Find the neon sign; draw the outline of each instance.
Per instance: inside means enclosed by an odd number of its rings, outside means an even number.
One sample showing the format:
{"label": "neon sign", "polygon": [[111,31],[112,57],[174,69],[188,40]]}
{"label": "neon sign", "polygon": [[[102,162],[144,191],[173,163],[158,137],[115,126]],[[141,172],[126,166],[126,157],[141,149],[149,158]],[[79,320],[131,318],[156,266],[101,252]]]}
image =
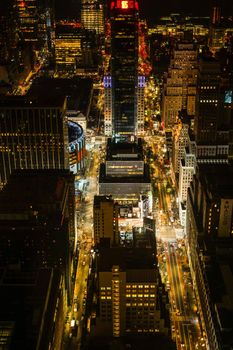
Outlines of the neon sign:
{"label": "neon sign", "polygon": [[[138,9],[138,2],[133,0],[117,0],[116,3],[116,8],[119,9],[124,9],[122,10],[129,9],[134,9],[134,7],[137,11]],[[111,3],[111,9],[115,8],[115,5],[113,1]]]}
{"label": "neon sign", "polygon": [[121,8],[124,9],[128,9],[129,7],[128,1],[121,1]]}

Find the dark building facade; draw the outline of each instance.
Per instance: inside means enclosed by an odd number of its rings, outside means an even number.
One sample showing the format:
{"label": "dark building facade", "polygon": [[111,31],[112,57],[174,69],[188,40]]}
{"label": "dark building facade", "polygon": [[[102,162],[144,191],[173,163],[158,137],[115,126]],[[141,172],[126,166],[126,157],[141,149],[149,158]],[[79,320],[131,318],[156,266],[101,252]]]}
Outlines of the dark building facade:
{"label": "dark building facade", "polygon": [[60,271],[56,269],[40,269],[37,271],[24,271],[13,268],[1,270],[0,276],[1,278],[0,285],[0,306],[1,310],[0,319],[0,343],[2,349],[32,349],[45,350],[49,349],[54,350],[60,348],[62,341],[62,334],[64,318],[63,311],[63,286],[64,282]]}
{"label": "dark building facade", "polygon": [[[232,84],[227,73],[226,73],[227,66],[221,67],[220,62],[211,57],[202,57],[199,62],[198,88],[197,101],[197,110],[195,122],[195,133],[197,144],[209,144],[220,143],[228,141],[229,136],[227,134],[232,127],[232,107],[231,109],[232,101]],[[223,136],[223,132],[225,132],[225,136]]]}
{"label": "dark building facade", "polygon": [[194,132],[196,144],[196,153],[197,161],[201,163],[206,162],[206,159],[211,159],[212,162],[227,162],[228,157],[231,157],[232,151],[232,84],[226,72],[226,67],[221,67],[220,62],[212,57],[202,57],[199,62],[199,69],[196,113],[194,123]]}
{"label": "dark building facade", "polygon": [[232,329],[233,301],[232,294],[233,272],[232,245],[233,247],[233,188],[232,183],[233,171],[232,166],[220,164],[212,165],[203,164],[199,165],[188,192],[186,229],[188,253],[191,273],[193,281],[193,285],[197,299],[199,315],[204,333],[205,332],[208,345],[210,349],[230,349],[233,337]]}
{"label": "dark building facade", "polygon": [[111,245],[118,243],[119,239],[118,226],[118,214],[119,208],[117,203],[113,200],[111,196],[94,196],[93,214],[94,220],[93,224],[94,228],[94,241],[97,246],[100,243],[101,239],[109,238]]}
{"label": "dark building facade", "polygon": [[24,271],[36,271],[40,268],[58,268],[61,272],[64,278],[65,287],[64,292],[67,298],[67,303],[69,303],[73,288],[73,284],[71,276],[75,273],[76,267],[74,258],[76,241],[76,222],[74,188],[74,178],[68,170],[17,170],[11,176],[7,184],[0,193],[0,268],[6,268],[12,266],[18,266]]}
{"label": "dark building facade", "polygon": [[13,0],[2,0],[0,6],[0,63],[1,65],[6,63],[12,59],[15,55],[16,48],[17,44],[17,37],[16,32],[17,28],[16,23],[16,12],[14,9],[13,4]]}
{"label": "dark building facade", "polygon": [[38,24],[39,20],[38,11],[38,1],[36,0],[28,0],[20,1],[22,0],[17,0],[16,3],[19,30],[21,38],[22,41],[29,42],[36,42],[38,39]]}
{"label": "dark building facade", "polygon": [[21,97],[12,97],[0,101],[0,115],[1,113],[0,126],[0,188],[6,183],[11,173],[14,169],[69,169],[68,144],[68,123],[65,117],[66,107],[66,98],[53,99],[50,101],[40,101],[37,99]]}
{"label": "dark building facade", "polygon": [[202,59],[201,58],[199,66],[198,92],[197,107],[197,113],[195,123],[195,132],[196,140],[198,144],[207,144],[216,142],[218,121],[218,117],[220,109],[220,64],[216,60],[212,58]]}
{"label": "dark building facade", "polygon": [[120,1],[116,0],[111,3],[111,63],[112,85],[113,92],[112,96],[113,100],[113,136],[120,138],[125,138],[135,133],[136,125],[136,91],[137,79],[138,57],[138,4],[135,0],[127,1]]}

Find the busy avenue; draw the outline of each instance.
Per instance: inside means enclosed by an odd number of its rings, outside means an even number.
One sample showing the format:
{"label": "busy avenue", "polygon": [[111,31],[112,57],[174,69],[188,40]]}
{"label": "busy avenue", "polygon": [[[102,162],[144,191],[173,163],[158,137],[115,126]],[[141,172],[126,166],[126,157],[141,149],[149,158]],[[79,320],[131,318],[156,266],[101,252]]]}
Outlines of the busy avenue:
{"label": "busy avenue", "polygon": [[75,286],[72,304],[68,312],[65,325],[63,349],[80,349],[84,329],[88,332],[90,329],[90,323],[93,316],[93,300],[95,297],[89,290],[93,282],[92,264],[94,257],[92,234],[93,224],[93,198],[97,191],[97,176],[100,162],[99,149],[92,147],[88,154],[88,161],[85,179],[80,179],[76,181],[76,205],[78,216],[78,242],[79,254],[77,271],[75,279]]}

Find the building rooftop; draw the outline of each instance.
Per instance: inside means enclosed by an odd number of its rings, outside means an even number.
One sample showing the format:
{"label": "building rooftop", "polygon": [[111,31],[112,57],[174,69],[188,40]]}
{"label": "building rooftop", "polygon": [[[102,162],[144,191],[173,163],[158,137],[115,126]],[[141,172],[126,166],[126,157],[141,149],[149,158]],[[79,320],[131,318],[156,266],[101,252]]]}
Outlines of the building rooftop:
{"label": "building rooftop", "polygon": [[[114,265],[119,265],[122,271],[131,271],[129,275],[132,280],[132,275],[140,274],[140,279],[143,278],[143,275],[146,275],[146,279],[150,277],[154,282],[156,278],[156,263],[155,256],[152,249],[144,248],[127,248],[115,247],[111,248],[107,247],[100,247],[99,252],[100,256],[99,261],[99,269],[98,267],[99,272],[106,271],[111,271]],[[148,270],[148,274],[145,274],[145,270]],[[154,272],[151,275],[151,270]],[[144,272],[141,274],[142,269]]]}
{"label": "building rooftop", "polygon": [[209,192],[213,194],[222,198],[233,198],[233,185],[232,181],[233,177],[233,166],[228,164],[199,164],[198,167],[201,179],[205,184],[205,186]]}
{"label": "building rooftop", "polygon": [[115,160],[115,161],[120,160],[143,160],[143,153],[142,140],[138,138],[138,142],[134,142],[130,143],[124,142],[117,143],[116,141],[112,141],[111,139],[108,139],[106,153],[106,161]]}
{"label": "building rooftop", "polygon": [[70,120],[68,122],[68,129],[69,139],[69,143],[75,142],[80,139],[83,135],[84,134],[82,126],[77,123]]}
{"label": "building rooftop", "polygon": [[94,196],[94,206],[100,206],[100,205],[102,202],[106,202],[113,203],[114,201],[111,196],[96,196],[98,195]]}
{"label": "building rooftop", "polygon": [[55,29],[56,34],[56,38],[59,38],[59,35],[71,34],[75,36],[74,38],[77,39],[77,38],[75,35],[75,34],[81,38],[81,37],[83,33],[83,29],[81,28],[81,24],[77,22],[66,22],[64,23],[58,23],[56,26],[56,31]]}
{"label": "building rooftop", "polygon": [[63,108],[66,100],[66,96],[64,94],[59,96],[57,94],[56,96],[49,93],[48,95],[48,89],[45,89],[46,93],[42,94],[21,96],[3,96],[3,94],[0,98],[0,109],[9,109],[16,108],[14,109],[42,108]]}
{"label": "building rooftop", "polygon": [[34,80],[32,85],[27,95],[28,97],[39,96],[46,99],[48,95],[52,98],[67,97],[67,110],[74,110],[82,112],[86,116],[88,111],[90,101],[92,88],[93,84],[91,79],[87,78],[78,78],[76,77],[71,79],[61,78],[49,78],[41,77]]}
{"label": "building rooftop", "polygon": [[149,166],[146,164],[144,164],[144,172],[143,176],[131,177],[127,176],[123,177],[111,176],[106,176],[106,166],[103,162],[100,166],[99,177],[99,183],[151,183],[149,170]]}
{"label": "building rooftop", "polygon": [[0,217],[6,213],[29,211],[33,212],[41,207],[51,205],[56,207],[56,203],[62,201],[66,190],[66,182],[73,179],[73,175],[67,170],[62,170],[46,169],[44,170],[15,170],[12,174],[8,182],[8,183],[0,193]]}
{"label": "building rooftop", "polygon": [[97,336],[91,337],[88,346],[87,350],[124,350],[128,349],[132,350],[151,349],[176,350],[176,346],[174,342],[166,336],[160,334],[156,334],[152,336],[146,335],[148,336],[127,336],[114,339],[111,337],[101,336],[103,337]]}

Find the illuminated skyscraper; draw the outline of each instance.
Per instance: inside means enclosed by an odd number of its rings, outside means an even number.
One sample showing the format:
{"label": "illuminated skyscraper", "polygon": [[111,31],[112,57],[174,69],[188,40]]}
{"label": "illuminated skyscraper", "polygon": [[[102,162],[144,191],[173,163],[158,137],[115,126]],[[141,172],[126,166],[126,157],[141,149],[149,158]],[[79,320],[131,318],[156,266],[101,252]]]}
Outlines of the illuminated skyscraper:
{"label": "illuminated skyscraper", "polygon": [[146,77],[144,76],[138,76],[137,95],[137,133],[138,135],[142,135],[144,130],[144,125],[145,107],[145,93],[146,81]]}
{"label": "illuminated skyscraper", "polygon": [[211,9],[210,23],[209,34],[209,46],[211,50],[213,53],[217,51],[224,46],[224,42],[225,30],[224,26],[221,20],[221,15],[222,9],[220,5],[221,5],[219,1],[215,1]]}
{"label": "illuminated skyscraper", "polygon": [[214,6],[212,7],[211,18],[211,24],[215,25],[220,23],[221,19],[221,10],[219,6]]}
{"label": "illuminated skyscraper", "polygon": [[103,6],[100,2],[99,0],[82,0],[81,7],[81,22],[84,28],[88,30],[91,30],[96,31],[97,34],[103,34],[104,32],[104,11]]}
{"label": "illuminated skyscraper", "polygon": [[56,69],[59,71],[69,71],[67,70],[73,71],[77,68],[77,64],[81,61],[81,52],[82,40],[83,34],[77,23],[65,23],[67,24],[57,25],[56,27],[55,50]]}
{"label": "illuminated skyscraper", "polygon": [[174,50],[166,78],[163,90],[162,113],[162,120],[166,130],[172,130],[180,111],[182,110],[186,110],[188,116],[195,116],[196,98],[197,65],[197,51],[193,44],[188,42],[180,42]]}
{"label": "illuminated skyscraper", "polygon": [[126,138],[136,133],[137,125],[136,115],[137,97],[137,88],[138,78],[137,74],[138,62],[138,2],[134,0],[125,1],[119,0],[111,1],[111,64],[112,86],[113,109],[112,114],[112,136],[119,138]]}
{"label": "illuminated skyscraper", "polygon": [[20,34],[22,40],[28,42],[34,42],[38,41],[38,23],[39,19],[38,12],[38,5],[37,0],[17,0],[16,2],[16,6],[18,18],[18,22]]}
{"label": "illuminated skyscraper", "polygon": [[106,75],[104,78],[104,123],[104,132],[106,136],[111,136],[112,134],[112,115],[113,109],[112,90],[112,79],[110,75]]}

